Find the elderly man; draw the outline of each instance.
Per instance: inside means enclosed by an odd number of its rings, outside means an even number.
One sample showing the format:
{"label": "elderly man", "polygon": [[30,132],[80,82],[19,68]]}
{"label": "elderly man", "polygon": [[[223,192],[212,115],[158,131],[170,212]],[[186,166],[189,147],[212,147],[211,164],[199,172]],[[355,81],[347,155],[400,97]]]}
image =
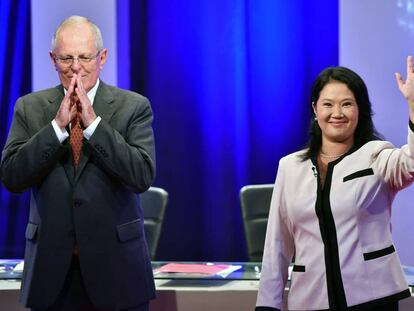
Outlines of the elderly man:
{"label": "elderly man", "polygon": [[1,167],[1,180],[10,191],[19,192],[31,188],[30,216],[26,230],[25,264],[21,292],[21,301],[27,306],[37,310],[148,310],[148,301],[156,296],[151,266],[143,229],[143,215],[137,194],[149,188],[155,176],[155,155],[152,126],[152,113],[148,100],[141,95],[107,85],[98,78],[107,58],[107,51],[103,46],[100,29],[85,17],[71,16],[58,27],[53,37],[50,55],[62,85],[24,96],[17,101],[10,133],[2,154]]}

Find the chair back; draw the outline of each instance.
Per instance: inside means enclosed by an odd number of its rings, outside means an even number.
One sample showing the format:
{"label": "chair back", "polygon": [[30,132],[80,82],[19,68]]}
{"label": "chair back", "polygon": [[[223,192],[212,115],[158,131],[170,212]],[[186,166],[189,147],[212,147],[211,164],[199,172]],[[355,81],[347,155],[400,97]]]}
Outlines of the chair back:
{"label": "chair back", "polygon": [[274,185],[272,184],[262,184],[258,185],[248,185],[241,188],[240,193],[241,213],[242,211],[243,222],[248,254],[249,261],[262,261],[265,237],[272,193]]}
{"label": "chair back", "polygon": [[166,208],[168,201],[168,193],[164,189],[156,187],[151,187],[145,192],[140,195],[141,201],[141,205],[143,210],[144,216],[144,227],[146,238],[148,245],[150,253],[151,259],[154,260],[156,253],[160,236],[165,213]]}

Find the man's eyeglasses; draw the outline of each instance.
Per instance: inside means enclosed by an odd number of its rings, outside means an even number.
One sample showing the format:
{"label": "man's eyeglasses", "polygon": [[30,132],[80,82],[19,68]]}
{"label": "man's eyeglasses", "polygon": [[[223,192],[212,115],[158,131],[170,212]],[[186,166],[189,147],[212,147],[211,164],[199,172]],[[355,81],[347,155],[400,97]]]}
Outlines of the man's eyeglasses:
{"label": "man's eyeglasses", "polygon": [[55,55],[54,57],[57,63],[64,66],[71,66],[76,59],[80,64],[85,65],[89,63],[93,60],[97,58],[101,51],[98,51],[96,55],[92,56],[81,55],[79,56],[73,56],[69,55],[65,56],[57,56]]}

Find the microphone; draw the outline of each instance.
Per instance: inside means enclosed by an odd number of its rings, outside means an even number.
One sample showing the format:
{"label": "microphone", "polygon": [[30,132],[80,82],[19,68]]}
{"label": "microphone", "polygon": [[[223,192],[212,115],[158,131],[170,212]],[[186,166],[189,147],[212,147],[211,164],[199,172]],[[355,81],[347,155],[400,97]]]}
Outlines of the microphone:
{"label": "microphone", "polygon": [[314,177],[318,177],[318,172],[315,166],[312,166],[312,169]]}

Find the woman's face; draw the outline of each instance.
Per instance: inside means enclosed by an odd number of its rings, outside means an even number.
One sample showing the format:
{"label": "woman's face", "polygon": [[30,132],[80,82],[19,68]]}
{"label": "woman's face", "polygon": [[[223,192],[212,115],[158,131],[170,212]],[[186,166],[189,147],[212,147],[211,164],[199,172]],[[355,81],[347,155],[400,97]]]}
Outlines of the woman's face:
{"label": "woman's face", "polygon": [[317,121],[322,132],[322,143],[327,142],[333,142],[353,144],[354,133],[358,123],[359,109],[354,95],[347,85],[341,82],[333,81],[324,86],[320,93],[319,99],[313,105],[315,116],[317,117]]}

